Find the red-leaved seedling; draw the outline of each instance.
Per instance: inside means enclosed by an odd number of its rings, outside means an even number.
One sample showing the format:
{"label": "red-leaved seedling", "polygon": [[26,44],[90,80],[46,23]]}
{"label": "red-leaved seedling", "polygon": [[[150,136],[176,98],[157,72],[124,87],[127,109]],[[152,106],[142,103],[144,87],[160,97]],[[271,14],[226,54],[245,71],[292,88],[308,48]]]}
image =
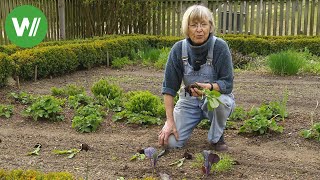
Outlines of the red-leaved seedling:
{"label": "red-leaved seedling", "polygon": [[149,158],[151,163],[151,167],[153,168],[153,173],[155,170],[155,169],[158,159],[166,153],[166,150],[163,150],[158,153],[157,154],[157,150],[153,147],[147,147],[149,148],[145,148],[144,151],[145,156]]}
{"label": "red-leaved seedling", "polygon": [[149,147],[145,149],[144,150],[144,154],[149,158],[151,163],[151,167],[153,168],[153,171],[155,171],[156,164],[158,159],[157,154],[157,150],[153,147]]}
{"label": "red-leaved seedling", "polygon": [[220,161],[220,157],[216,154],[213,153],[209,150],[204,150],[202,154],[204,158],[204,163],[202,169],[203,173],[205,173],[207,177],[210,173],[210,172],[212,165],[219,162]]}

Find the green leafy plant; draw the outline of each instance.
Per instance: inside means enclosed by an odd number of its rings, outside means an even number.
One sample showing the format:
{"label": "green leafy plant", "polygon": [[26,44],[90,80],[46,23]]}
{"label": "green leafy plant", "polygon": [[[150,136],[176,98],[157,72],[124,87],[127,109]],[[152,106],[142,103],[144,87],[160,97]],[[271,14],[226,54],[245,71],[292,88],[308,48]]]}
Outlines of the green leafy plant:
{"label": "green leafy plant", "polygon": [[100,104],[109,107],[117,107],[122,106],[121,100],[122,98],[123,91],[119,86],[110,84],[108,82],[106,79],[100,79],[98,82],[94,83],[94,84],[91,89],[92,92],[97,99]]}
{"label": "green leafy plant", "polygon": [[127,123],[134,124],[141,124],[145,125],[152,124],[161,124],[160,116],[162,118],[165,111],[164,110],[164,106],[163,106],[159,97],[154,95],[148,91],[137,91],[135,92],[129,92],[126,96],[128,101],[123,105],[125,109],[120,112],[116,113],[113,117],[113,120],[116,121],[126,119]]}
{"label": "green leafy plant", "polygon": [[286,50],[288,51],[283,51],[275,54],[271,54],[269,57],[268,62],[269,66],[273,73],[280,75],[294,75],[298,73],[301,68],[305,65],[306,61],[301,56],[298,52],[290,50]]}
{"label": "green leafy plant", "polygon": [[[224,172],[228,171],[232,169],[235,163],[235,161],[227,154],[219,154],[220,159],[219,162],[216,163],[212,165],[210,172],[212,173],[217,172]],[[192,164],[191,166],[194,168],[198,168],[198,169],[202,168],[202,167],[204,163],[204,158],[203,154],[199,153],[195,154],[195,160]]]}
{"label": "green leafy plant", "polygon": [[61,106],[64,105],[64,100],[56,98],[52,96],[45,95],[45,96],[38,97],[23,113],[23,114],[27,116],[31,116],[34,120],[43,119],[54,120],[52,121],[63,120],[64,118],[65,117],[61,114],[63,110]]}
{"label": "green leafy plant", "polygon": [[311,113],[311,128],[307,130],[305,129],[306,130],[301,130],[300,133],[301,136],[307,139],[315,139],[320,142],[320,122],[316,123],[314,123],[313,119],[314,113],[317,108],[319,104],[318,100],[316,106],[314,109]]}
{"label": "green leafy plant", "polygon": [[242,108],[244,107],[236,107],[232,113],[229,117],[228,120],[231,121],[241,121],[246,119],[248,115],[247,116],[247,112]]}
{"label": "green leafy plant", "polygon": [[3,117],[10,118],[13,113],[14,106],[12,105],[8,105],[0,104],[0,117],[5,116]]}
{"label": "green leafy plant", "polygon": [[85,94],[75,94],[77,95],[69,96],[68,101],[69,106],[72,108],[76,109],[80,106],[85,106],[93,102],[93,98]]}
{"label": "green leafy plant", "polygon": [[78,109],[77,108],[76,114],[73,119],[72,122],[72,128],[74,128],[78,131],[84,133],[93,132],[97,130],[103,120],[103,116],[106,114],[103,111],[102,107],[99,105],[98,105],[88,104],[90,105],[82,106]]}
{"label": "green leafy plant", "polygon": [[162,47],[161,52],[158,59],[154,64],[154,67],[157,69],[163,70],[164,69],[168,59],[169,54],[171,49],[169,48],[163,48]]}
{"label": "green leafy plant", "polygon": [[119,58],[115,58],[112,62],[111,67],[116,69],[120,69],[126,66],[127,65],[132,65],[133,63],[133,61],[130,61],[128,57],[126,55],[125,57]]}
{"label": "green leafy plant", "polygon": [[307,139],[314,139],[320,142],[320,123],[316,123],[312,125],[310,129],[306,130],[302,130],[300,133],[301,136]]}
{"label": "green leafy plant", "polygon": [[22,91],[23,92],[19,92],[17,93],[13,92],[9,94],[9,98],[12,98],[13,100],[22,104],[30,104],[35,101],[36,98],[33,96],[27,93]]}
{"label": "green leafy plant", "polygon": [[84,87],[78,85],[72,84],[68,84],[67,86],[60,88],[52,87],[51,90],[53,96],[61,96],[65,97],[70,96],[74,96],[78,94],[85,94],[85,92]]}
{"label": "green leafy plant", "polygon": [[260,115],[261,116],[257,115],[256,116],[250,119],[244,121],[244,124],[240,127],[239,132],[242,133],[251,133],[264,134],[270,131],[278,132],[281,133],[283,132],[283,128],[282,126],[278,126],[275,120],[273,119],[270,120],[265,117],[266,116]]}

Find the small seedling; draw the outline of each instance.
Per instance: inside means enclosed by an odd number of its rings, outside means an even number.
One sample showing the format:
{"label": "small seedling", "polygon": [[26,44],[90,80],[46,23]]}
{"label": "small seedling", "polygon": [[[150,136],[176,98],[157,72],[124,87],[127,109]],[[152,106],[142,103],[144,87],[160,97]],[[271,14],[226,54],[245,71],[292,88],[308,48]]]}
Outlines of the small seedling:
{"label": "small seedling", "polygon": [[218,163],[220,161],[220,157],[216,154],[212,153],[211,151],[205,150],[204,150],[202,154],[204,158],[204,163],[202,167],[203,174],[204,172],[207,177],[210,173],[211,168],[213,164]]}
{"label": "small seedling", "polygon": [[70,159],[74,157],[76,154],[80,152],[80,149],[78,149],[72,148],[74,149],[64,150],[53,150],[53,153],[56,154],[60,155],[65,154],[69,154],[68,158]]}
{"label": "small seedling", "polygon": [[177,165],[177,167],[181,167],[183,164],[186,158],[184,157],[174,162],[169,164],[169,166]]}
{"label": "small seedling", "polygon": [[130,159],[130,161],[137,160],[137,159],[140,160],[144,160],[146,156],[144,155],[146,154],[141,154],[137,152],[137,153],[133,155]]}
{"label": "small seedling", "polygon": [[26,155],[29,155],[27,156],[34,155],[38,156],[42,146],[40,143],[38,143],[33,147],[35,148],[34,151],[30,152]]}
{"label": "small seedling", "polygon": [[159,158],[164,155],[167,151],[166,149],[163,150],[158,153],[157,154],[157,150],[153,147],[149,147],[145,149],[144,148],[144,152],[145,156],[149,158],[150,160],[151,166],[153,170],[154,173],[155,171],[156,165]]}

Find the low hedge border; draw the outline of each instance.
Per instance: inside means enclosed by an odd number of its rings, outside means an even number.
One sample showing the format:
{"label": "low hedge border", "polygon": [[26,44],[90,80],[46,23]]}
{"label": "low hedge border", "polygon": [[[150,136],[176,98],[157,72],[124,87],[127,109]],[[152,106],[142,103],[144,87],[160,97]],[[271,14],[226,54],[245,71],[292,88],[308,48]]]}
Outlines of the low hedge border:
{"label": "low hedge border", "polygon": [[[34,48],[22,50],[12,45],[5,46],[1,46],[0,50],[7,53],[0,53],[0,86],[5,86],[7,77],[12,76],[17,76],[23,80],[30,80],[36,78],[44,78],[52,76],[57,76],[75,71],[81,69],[89,69],[95,66],[104,65],[110,65],[113,58],[120,58],[125,56],[132,57],[133,53],[145,48],[152,47],[159,48],[166,47],[170,47],[176,42],[184,38],[182,37],[152,36],[148,35],[132,35],[113,35],[82,40],[45,42]],[[314,36],[288,36],[284,37],[272,36],[236,35],[222,35],[221,37],[226,40],[231,48],[245,54],[255,53],[259,55],[266,55],[288,49],[295,49],[299,50],[308,48],[310,52],[316,55],[320,56],[320,37]]]}

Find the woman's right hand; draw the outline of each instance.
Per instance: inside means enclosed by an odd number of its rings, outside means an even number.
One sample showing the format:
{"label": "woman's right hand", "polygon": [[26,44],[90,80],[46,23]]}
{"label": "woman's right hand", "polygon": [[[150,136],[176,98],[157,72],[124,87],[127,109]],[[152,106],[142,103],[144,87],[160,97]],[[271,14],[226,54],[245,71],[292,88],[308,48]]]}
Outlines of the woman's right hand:
{"label": "woman's right hand", "polygon": [[172,120],[167,120],[161,131],[160,130],[158,138],[159,142],[159,145],[162,146],[167,146],[168,144],[168,140],[170,135],[173,134],[175,137],[177,141],[179,137],[175,124],[176,123]]}

